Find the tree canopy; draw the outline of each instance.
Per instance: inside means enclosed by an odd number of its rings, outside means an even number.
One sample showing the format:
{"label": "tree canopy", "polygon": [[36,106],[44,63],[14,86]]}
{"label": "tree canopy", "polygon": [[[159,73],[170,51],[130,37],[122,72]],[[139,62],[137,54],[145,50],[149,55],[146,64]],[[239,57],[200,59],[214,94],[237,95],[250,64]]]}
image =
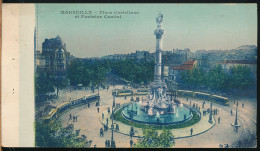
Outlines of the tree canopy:
{"label": "tree canopy", "polygon": [[139,148],[167,148],[171,147],[175,145],[174,138],[174,137],[171,131],[169,130],[163,130],[159,136],[158,133],[156,130],[148,128],[145,129],[143,129],[143,136],[144,136],[140,141],[136,143],[134,147]]}
{"label": "tree canopy", "polygon": [[73,125],[69,125],[68,127],[62,128],[61,124],[60,122],[56,122],[51,124],[45,124],[39,121],[36,121],[35,130],[35,146],[38,147],[86,147],[90,145],[86,143],[86,137],[78,137],[75,132],[74,127]]}
{"label": "tree canopy", "polygon": [[249,67],[247,66],[238,65],[238,66],[231,67],[229,71],[225,71],[222,67],[223,66],[219,65],[212,68],[207,72],[201,68],[195,67],[193,70],[181,72],[181,77],[182,85],[186,87],[190,87],[197,88],[204,86],[208,87],[213,90],[225,90],[237,88],[248,88],[248,87],[256,85],[256,81],[254,80],[253,75]]}

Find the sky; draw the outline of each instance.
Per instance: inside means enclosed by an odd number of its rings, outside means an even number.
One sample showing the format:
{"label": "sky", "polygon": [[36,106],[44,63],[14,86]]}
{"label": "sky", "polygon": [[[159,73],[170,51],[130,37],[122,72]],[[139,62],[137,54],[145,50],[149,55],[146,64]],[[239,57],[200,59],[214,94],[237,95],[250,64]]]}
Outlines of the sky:
{"label": "sky", "polygon": [[[163,50],[181,49],[188,48],[192,51],[201,50],[219,50],[234,49],[242,45],[257,45],[257,4],[38,4],[38,47],[41,51],[42,43],[45,38],[55,38],[58,34],[66,44],[67,50],[73,55],[80,58],[91,57],[99,57],[114,54],[125,54],[133,52],[137,50],[146,50],[150,52],[155,52],[155,38],[154,31],[157,26],[155,20],[160,10],[164,16],[162,26],[165,32],[163,36]],[[113,13],[116,11],[129,11],[138,12],[138,14],[122,15],[122,18],[103,18],[99,19],[95,18],[75,18],[76,14],[61,14],[60,11],[72,11],[77,10],[92,11],[93,15],[99,14],[99,11],[110,11]]]}

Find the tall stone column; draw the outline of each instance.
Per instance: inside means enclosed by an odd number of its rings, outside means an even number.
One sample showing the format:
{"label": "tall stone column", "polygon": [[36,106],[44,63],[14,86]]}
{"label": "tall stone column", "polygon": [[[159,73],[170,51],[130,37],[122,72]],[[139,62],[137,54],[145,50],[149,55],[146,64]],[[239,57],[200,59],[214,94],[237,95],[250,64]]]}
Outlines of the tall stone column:
{"label": "tall stone column", "polygon": [[162,35],[164,34],[164,30],[161,28],[161,24],[163,20],[163,14],[159,13],[157,18],[156,19],[157,24],[157,28],[154,32],[154,34],[156,37],[156,45],[155,62],[154,79],[154,81],[161,81],[162,62]]}

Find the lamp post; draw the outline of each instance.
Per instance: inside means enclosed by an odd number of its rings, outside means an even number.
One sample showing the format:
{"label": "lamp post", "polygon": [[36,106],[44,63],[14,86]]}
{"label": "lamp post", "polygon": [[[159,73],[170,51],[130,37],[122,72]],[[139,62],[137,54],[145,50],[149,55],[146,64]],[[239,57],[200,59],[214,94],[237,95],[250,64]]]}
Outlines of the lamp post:
{"label": "lamp post", "polygon": [[98,107],[100,104],[100,98],[99,89],[99,85],[98,88],[98,97],[99,95],[98,102]]}
{"label": "lamp post", "polygon": [[210,123],[214,122],[212,120],[212,103],[211,101],[210,109],[210,113],[208,122]]}
{"label": "lamp post", "polygon": [[235,121],[234,125],[238,125],[237,118],[237,111],[238,107],[238,103],[237,101],[236,110],[236,114]]}
{"label": "lamp post", "polygon": [[112,132],[111,139],[111,148],[116,148],[116,146],[113,135],[114,123],[113,124],[114,112],[114,107],[115,99],[115,95],[113,95],[113,100],[112,113],[112,123],[111,128]]}
{"label": "lamp post", "polygon": [[112,111],[115,106],[115,94],[113,92],[113,102]]}
{"label": "lamp post", "polygon": [[233,126],[237,132],[238,129],[241,125],[238,124],[237,112],[238,110],[238,103],[237,101],[236,109],[236,113],[235,122],[230,125]]}

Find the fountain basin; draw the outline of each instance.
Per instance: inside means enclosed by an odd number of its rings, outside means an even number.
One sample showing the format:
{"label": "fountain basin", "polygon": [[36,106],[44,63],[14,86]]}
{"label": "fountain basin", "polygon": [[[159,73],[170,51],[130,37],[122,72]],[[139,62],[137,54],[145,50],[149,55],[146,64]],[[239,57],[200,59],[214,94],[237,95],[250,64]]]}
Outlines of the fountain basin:
{"label": "fountain basin", "polygon": [[[175,124],[185,122],[189,120],[193,117],[193,116],[192,112],[190,115],[190,109],[184,106],[177,106],[175,107],[178,112],[165,114],[159,114],[159,112],[151,116],[152,115],[150,115],[142,109],[140,103],[135,103],[137,102],[133,103],[133,111],[137,113],[137,114],[133,116],[133,121],[136,122],[148,124],[162,125]],[[128,111],[132,109],[132,105],[131,104],[124,107],[121,113],[124,118],[128,120],[131,120],[131,117],[129,112]],[[186,114],[186,119],[184,119],[184,114]]]}

